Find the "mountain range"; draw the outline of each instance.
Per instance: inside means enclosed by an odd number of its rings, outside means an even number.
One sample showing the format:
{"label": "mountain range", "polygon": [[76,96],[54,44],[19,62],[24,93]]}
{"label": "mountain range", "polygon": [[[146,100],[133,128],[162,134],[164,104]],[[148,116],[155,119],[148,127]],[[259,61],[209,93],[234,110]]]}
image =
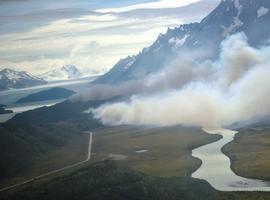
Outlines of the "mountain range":
{"label": "mountain range", "polygon": [[72,80],[75,79],[80,78],[83,76],[82,74],[76,66],[72,65],[64,65],[63,67],[35,76],[28,73],[24,71],[17,71],[12,69],[6,68],[0,71],[0,90],[16,89],[35,86],[45,84],[52,81]]}
{"label": "mountain range", "polygon": [[101,84],[116,84],[128,80],[142,78],[149,74],[157,71],[163,68],[180,54],[184,54],[187,51],[190,55],[194,53],[201,52],[198,56],[198,59],[215,59],[219,54],[220,43],[227,37],[239,32],[243,32],[247,36],[249,44],[256,47],[267,43],[270,36],[270,4],[268,0],[222,0],[220,4],[207,16],[202,21],[198,23],[185,24],[173,29],[168,29],[165,34],[160,34],[155,42],[149,47],[143,49],[138,55],[130,56],[120,60],[109,72],[97,79],[94,83]]}
{"label": "mountain range", "polygon": [[65,65],[61,67],[61,68],[46,72],[46,73],[40,75],[38,76],[47,81],[53,81],[66,80],[70,80],[80,78],[82,77],[82,73],[80,71],[76,66],[72,65]]}
{"label": "mountain range", "polygon": [[16,89],[33,86],[37,85],[46,84],[47,82],[41,78],[29,74],[23,71],[17,71],[10,69],[6,68],[0,71],[0,90],[15,89]]}

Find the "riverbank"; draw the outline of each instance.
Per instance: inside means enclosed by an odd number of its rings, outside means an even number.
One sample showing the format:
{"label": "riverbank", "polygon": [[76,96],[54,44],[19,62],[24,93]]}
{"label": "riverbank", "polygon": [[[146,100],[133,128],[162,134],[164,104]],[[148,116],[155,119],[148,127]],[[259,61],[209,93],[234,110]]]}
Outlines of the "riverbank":
{"label": "riverbank", "polygon": [[238,175],[250,178],[266,180],[270,181],[270,127],[249,127],[251,128],[240,129],[238,134],[236,134],[235,139],[231,142],[224,146],[223,152],[230,157],[232,170]]}
{"label": "riverbank", "polygon": [[239,132],[231,130],[219,128],[210,128],[206,129],[202,129],[209,134],[218,134],[223,137],[219,141],[208,144],[193,150],[192,153],[193,156],[200,159],[202,161],[202,165],[192,175],[193,178],[201,179],[206,181],[214,188],[219,191],[270,191],[270,183],[264,180],[250,179],[245,177],[239,176],[232,171],[231,166],[231,160],[223,153],[222,148],[227,144],[233,141],[235,136]]}
{"label": "riverbank", "polygon": [[[187,177],[201,165],[201,161],[191,156],[191,152],[194,148],[216,141],[222,137],[215,135],[210,135],[204,132],[199,128],[190,128],[178,126],[158,128],[143,128],[125,126],[121,127],[106,128],[99,130],[95,136],[95,142],[93,145],[93,161],[100,161],[110,157],[111,154],[121,155],[127,158],[119,161],[137,171],[139,171],[149,175],[163,177]],[[148,150],[142,152],[140,150]]]}

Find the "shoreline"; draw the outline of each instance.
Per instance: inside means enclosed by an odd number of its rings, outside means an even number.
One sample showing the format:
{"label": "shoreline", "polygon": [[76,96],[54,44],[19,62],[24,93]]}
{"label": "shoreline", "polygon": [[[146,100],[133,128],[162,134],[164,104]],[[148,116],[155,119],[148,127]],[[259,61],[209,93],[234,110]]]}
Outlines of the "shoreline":
{"label": "shoreline", "polygon": [[207,129],[203,128],[203,131],[209,134],[218,134],[222,136],[220,140],[200,147],[192,150],[192,156],[197,158],[201,160],[202,162],[201,166],[194,172],[192,173],[191,177],[207,181],[213,188],[219,191],[265,191],[270,192],[270,183],[264,180],[255,179],[251,179],[237,175],[234,171],[233,172],[231,158],[226,155],[223,150],[223,147],[233,141],[237,131],[234,131],[226,129]]}
{"label": "shoreline", "polygon": [[[253,129],[243,129],[239,131],[236,135],[237,139],[229,143],[222,147],[222,153],[229,157],[231,161],[231,169],[236,175],[252,179],[259,179],[265,181],[270,181],[270,176],[266,176],[269,174],[269,166],[267,162],[270,158],[268,150],[269,146],[264,144],[263,142],[270,138],[265,138],[268,134],[268,129],[260,129],[258,132]],[[258,149],[253,149],[255,144]],[[250,137],[252,137],[252,141],[250,141]],[[250,158],[254,162],[250,162]],[[247,150],[252,149],[252,152]],[[263,163],[257,163],[261,161]],[[245,140],[249,140],[248,142]],[[248,157],[249,159],[245,159]]]}

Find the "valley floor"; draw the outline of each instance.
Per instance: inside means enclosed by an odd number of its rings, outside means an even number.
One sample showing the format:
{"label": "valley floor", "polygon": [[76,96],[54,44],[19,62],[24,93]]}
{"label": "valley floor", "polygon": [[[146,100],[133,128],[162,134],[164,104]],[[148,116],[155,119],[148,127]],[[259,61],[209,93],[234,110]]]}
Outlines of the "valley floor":
{"label": "valley floor", "polygon": [[[92,148],[91,161],[77,168],[65,171],[58,174],[6,192],[0,193],[0,199],[9,200],[23,199],[34,200],[44,199],[49,200],[76,199],[107,200],[142,200],[147,199],[152,200],[172,200],[176,199],[193,200],[237,200],[270,199],[270,193],[258,192],[219,192],[215,190],[206,182],[190,178],[191,173],[197,169],[200,165],[201,161],[191,156],[191,150],[199,146],[213,142],[221,138],[217,135],[210,135],[205,133],[199,128],[184,128],[179,126],[162,128],[143,128],[124,126],[119,127],[101,128],[94,131]],[[241,131],[237,136],[236,141],[229,144],[224,148],[225,153],[231,156],[234,162],[233,168],[239,173],[244,176],[252,176],[250,169],[255,169],[260,157],[256,158],[261,153],[267,154],[269,145],[261,143],[268,137],[266,129],[250,129],[247,135],[247,130]],[[73,144],[69,148],[60,150],[43,162],[41,170],[45,170],[53,166],[57,166],[57,162],[64,163],[73,160],[80,159],[80,155],[85,157],[87,142],[86,138],[82,138]],[[267,178],[269,167],[268,162],[260,162],[259,164],[262,168],[261,172],[254,172],[259,178],[264,177],[261,175],[265,172],[264,178]],[[250,162],[247,156],[251,152],[246,149],[253,149],[255,162]],[[246,158],[238,152],[244,151]],[[244,166],[249,163],[249,168],[245,169]],[[258,145],[257,150],[251,145]],[[240,161],[246,164],[239,165]],[[265,155],[265,160],[269,157]]]}
{"label": "valley floor", "polygon": [[93,146],[93,155],[92,159],[95,161],[99,161],[110,158],[110,159],[117,160],[133,169],[150,175],[162,177],[186,177],[194,171],[200,166],[201,161],[191,156],[191,150],[202,145],[210,143],[220,139],[220,136],[207,134],[199,128],[185,128],[178,126],[173,127],[157,128],[116,127],[109,129],[102,129],[96,132],[95,134]]}

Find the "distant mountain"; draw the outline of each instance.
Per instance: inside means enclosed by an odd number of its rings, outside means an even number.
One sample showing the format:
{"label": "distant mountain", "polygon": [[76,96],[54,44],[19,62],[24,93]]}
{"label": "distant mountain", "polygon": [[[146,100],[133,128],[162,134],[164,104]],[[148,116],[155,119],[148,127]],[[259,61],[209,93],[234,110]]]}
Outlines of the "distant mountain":
{"label": "distant mountain", "polygon": [[15,89],[27,87],[44,84],[48,83],[44,80],[35,76],[29,74],[23,71],[17,71],[6,68],[0,71],[0,90],[13,89]]}
{"label": "distant mountain", "polygon": [[56,69],[45,73],[38,76],[47,81],[70,80],[75,79],[82,77],[82,74],[76,66],[72,65],[65,65],[59,69]]}
{"label": "distant mountain", "polygon": [[104,84],[117,83],[132,79],[135,79],[143,77],[150,73],[160,70],[167,65],[178,55],[187,52],[191,55],[194,53],[201,52],[197,59],[204,59],[208,58],[213,59],[219,55],[219,48],[221,41],[225,39],[228,36],[238,32],[245,32],[249,42],[253,46],[259,46],[266,43],[270,37],[270,5],[269,0],[222,0],[218,6],[206,17],[199,23],[186,24],[174,29],[170,29],[164,34],[160,34],[156,41],[149,47],[144,49],[137,55],[120,60],[109,72],[97,79],[94,83],[100,83]]}
{"label": "distant mountain", "polygon": [[52,89],[42,91],[35,93],[29,95],[23,98],[19,99],[16,103],[24,103],[28,102],[43,101],[50,100],[63,99],[67,98],[71,96],[76,93],[74,91],[63,88],[50,88]]}

